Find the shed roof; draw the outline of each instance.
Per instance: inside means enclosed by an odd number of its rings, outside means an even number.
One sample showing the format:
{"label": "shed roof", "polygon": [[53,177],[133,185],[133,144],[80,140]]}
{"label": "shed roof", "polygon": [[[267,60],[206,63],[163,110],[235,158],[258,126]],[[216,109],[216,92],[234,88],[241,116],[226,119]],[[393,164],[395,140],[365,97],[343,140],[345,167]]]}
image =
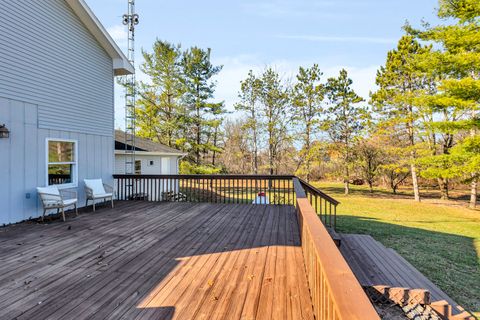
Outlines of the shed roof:
{"label": "shed roof", "polygon": [[[161,154],[177,155],[179,156],[186,155],[182,151],[172,148],[160,143],[144,138],[136,136],[135,139],[135,148],[139,151]],[[116,145],[120,144],[124,146],[127,144],[126,141],[126,133],[121,130],[115,130],[115,137]],[[116,146],[116,150],[124,150],[124,147],[120,149]]]}
{"label": "shed roof", "polygon": [[84,0],[65,0],[67,4],[71,7],[74,12],[98,42],[112,59],[113,61],[114,74],[117,76],[131,74],[135,73],[134,67],[103,26],[93,12],[88,6]]}

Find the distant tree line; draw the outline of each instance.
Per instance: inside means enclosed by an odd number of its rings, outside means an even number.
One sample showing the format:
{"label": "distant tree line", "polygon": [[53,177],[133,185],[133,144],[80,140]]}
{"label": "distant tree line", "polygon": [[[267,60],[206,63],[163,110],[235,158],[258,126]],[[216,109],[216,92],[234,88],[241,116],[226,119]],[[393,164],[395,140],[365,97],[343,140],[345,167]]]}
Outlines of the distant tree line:
{"label": "distant tree line", "polygon": [[405,34],[399,41],[397,47],[388,53],[385,64],[378,70],[376,79],[377,89],[367,98],[359,96],[352,88],[352,82],[346,70],[341,70],[337,76],[325,79],[318,65],[300,67],[294,79],[286,79],[271,66],[257,74],[251,71],[241,83],[235,116],[227,118],[223,103],[213,102],[215,83],[212,78],[221,71],[221,66],[213,66],[210,61],[210,51],[194,47],[182,52],[180,46],[160,41],[155,42],[153,53],[144,52],[145,62],[141,70],[150,77],[149,83],[139,83],[139,134],[186,151],[189,155],[182,167],[183,172],[204,173],[217,172],[245,174],[249,173],[296,174],[308,180],[331,179],[343,181],[347,195],[351,183],[367,183],[372,191],[376,184],[385,184],[395,193],[403,183],[411,186],[416,200],[420,202],[422,186],[436,186],[446,200],[452,184],[470,184],[470,206],[475,208],[480,170],[480,115],[480,2],[473,0],[439,0],[438,16],[446,22],[438,26],[424,25],[419,29],[406,24]]}

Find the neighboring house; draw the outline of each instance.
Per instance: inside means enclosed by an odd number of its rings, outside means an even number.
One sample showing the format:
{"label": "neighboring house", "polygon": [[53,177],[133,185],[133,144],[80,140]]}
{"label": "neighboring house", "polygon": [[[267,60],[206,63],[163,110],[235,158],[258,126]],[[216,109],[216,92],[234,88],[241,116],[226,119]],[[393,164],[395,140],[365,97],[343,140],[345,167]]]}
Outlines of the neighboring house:
{"label": "neighboring house", "polygon": [[43,0],[39,1],[2,1],[2,31],[0,37],[0,125],[5,124],[10,132],[10,138],[0,140],[0,225],[38,217],[41,213],[41,205],[37,199],[36,186],[57,185],[61,188],[77,187],[80,205],[85,203],[83,178],[102,178],[107,183],[113,184],[114,162],[114,77],[132,73],[134,69],[83,0]]}
{"label": "neighboring house", "polygon": [[[150,140],[145,138],[135,137],[135,164],[134,168],[135,174],[153,175],[157,174],[178,174],[178,168],[179,160],[186,155],[186,154],[178,150]],[[120,174],[125,174],[125,146],[126,148],[125,132],[116,129],[115,134],[115,173]],[[130,151],[132,146],[128,145],[127,147]]]}

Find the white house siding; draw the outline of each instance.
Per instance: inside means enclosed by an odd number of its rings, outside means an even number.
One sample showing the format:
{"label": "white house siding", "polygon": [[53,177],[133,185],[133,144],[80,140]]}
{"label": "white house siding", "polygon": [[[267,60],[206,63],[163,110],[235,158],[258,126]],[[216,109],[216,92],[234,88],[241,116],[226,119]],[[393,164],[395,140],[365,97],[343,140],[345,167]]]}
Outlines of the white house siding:
{"label": "white house siding", "polygon": [[39,216],[42,212],[35,188],[46,185],[46,138],[60,138],[77,140],[78,156],[78,186],[79,204],[84,205],[85,199],[83,179],[101,177],[108,183],[113,183],[114,155],[114,89],[113,61],[86,28],[64,0],[24,0],[18,1],[0,0],[2,16],[2,29],[0,36],[0,124],[6,124],[11,133],[10,139],[0,139],[0,224],[12,223]]}
{"label": "white house siding", "polygon": [[[142,161],[142,174],[146,175],[165,174],[178,174],[178,156],[171,156],[149,155],[142,155],[136,154],[135,159]],[[115,173],[120,174],[125,174],[125,156],[121,154],[115,154]],[[150,161],[155,161],[153,166],[148,165]]]}
{"label": "white house siding", "polygon": [[[113,153],[114,145],[113,136],[96,135],[69,131],[37,128],[38,106],[33,104],[4,98],[0,98],[0,122],[5,123],[11,133],[9,139],[0,139],[0,225],[4,224],[13,223],[40,216],[42,211],[36,192],[36,187],[46,185],[46,138],[72,139],[77,141],[78,159],[78,187],[79,205],[84,205],[85,197],[83,180],[87,178],[102,178],[106,183],[113,184],[112,178],[114,157]],[[30,199],[26,198],[29,193]]]}
{"label": "white house siding", "polygon": [[[174,174],[178,174],[178,156],[144,155],[136,154],[135,159],[142,161],[142,175]],[[148,193],[148,200],[155,201],[162,200],[162,193],[164,192],[178,191],[177,186],[171,187],[174,185],[164,180],[160,183],[160,179],[155,189],[158,193],[154,194],[150,191],[144,189],[144,184],[140,181],[133,185],[133,189],[132,193]],[[121,154],[115,154],[115,173],[120,174],[125,174],[125,156]],[[150,161],[154,161],[153,167],[149,165]]]}
{"label": "white house siding", "polygon": [[112,136],[114,116],[113,73],[113,61],[102,48],[64,0],[24,0],[18,1],[0,0],[2,16],[2,30],[0,34],[0,97],[38,105],[38,128]]}

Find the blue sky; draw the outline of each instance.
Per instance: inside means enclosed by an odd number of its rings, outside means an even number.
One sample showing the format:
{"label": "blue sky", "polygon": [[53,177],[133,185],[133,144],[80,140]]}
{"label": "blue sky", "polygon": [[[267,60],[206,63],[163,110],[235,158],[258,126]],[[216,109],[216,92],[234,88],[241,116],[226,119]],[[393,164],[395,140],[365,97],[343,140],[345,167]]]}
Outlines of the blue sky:
{"label": "blue sky", "polygon": [[[402,26],[406,20],[419,27],[422,19],[436,23],[435,10],[438,0],[258,0],[230,1],[212,0],[196,1],[136,0],[136,9],[140,16],[140,24],[137,28],[137,49],[150,50],[156,38],[180,44],[185,48],[192,45],[212,48],[213,63],[224,65],[223,71],[217,76],[216,100],[224,101],[230,110],[236,99],[240,81],[246,76],[249,68],[259,72],[267,65],[273,66],[287,78],[293,77],[299,65],[307,66],[318,62],[326,77],[336,75],[340,68],[346,68],[354,81],[354,87],[361,96],[368,97],[368,92],[375,88],[375,72],[384,63],[387,52],[395,46],[402,33]],[[126,31],[121,22],[121,16],[127,11],[127,0],[86,0],[94,12],[120,46],[124,49],[126,42]],[[123,124],[123,112],[121,92],[117,87],[116,102],[116,113],[117,127]],[[137,64],[141,62],[141,55],[137,53]]]}

